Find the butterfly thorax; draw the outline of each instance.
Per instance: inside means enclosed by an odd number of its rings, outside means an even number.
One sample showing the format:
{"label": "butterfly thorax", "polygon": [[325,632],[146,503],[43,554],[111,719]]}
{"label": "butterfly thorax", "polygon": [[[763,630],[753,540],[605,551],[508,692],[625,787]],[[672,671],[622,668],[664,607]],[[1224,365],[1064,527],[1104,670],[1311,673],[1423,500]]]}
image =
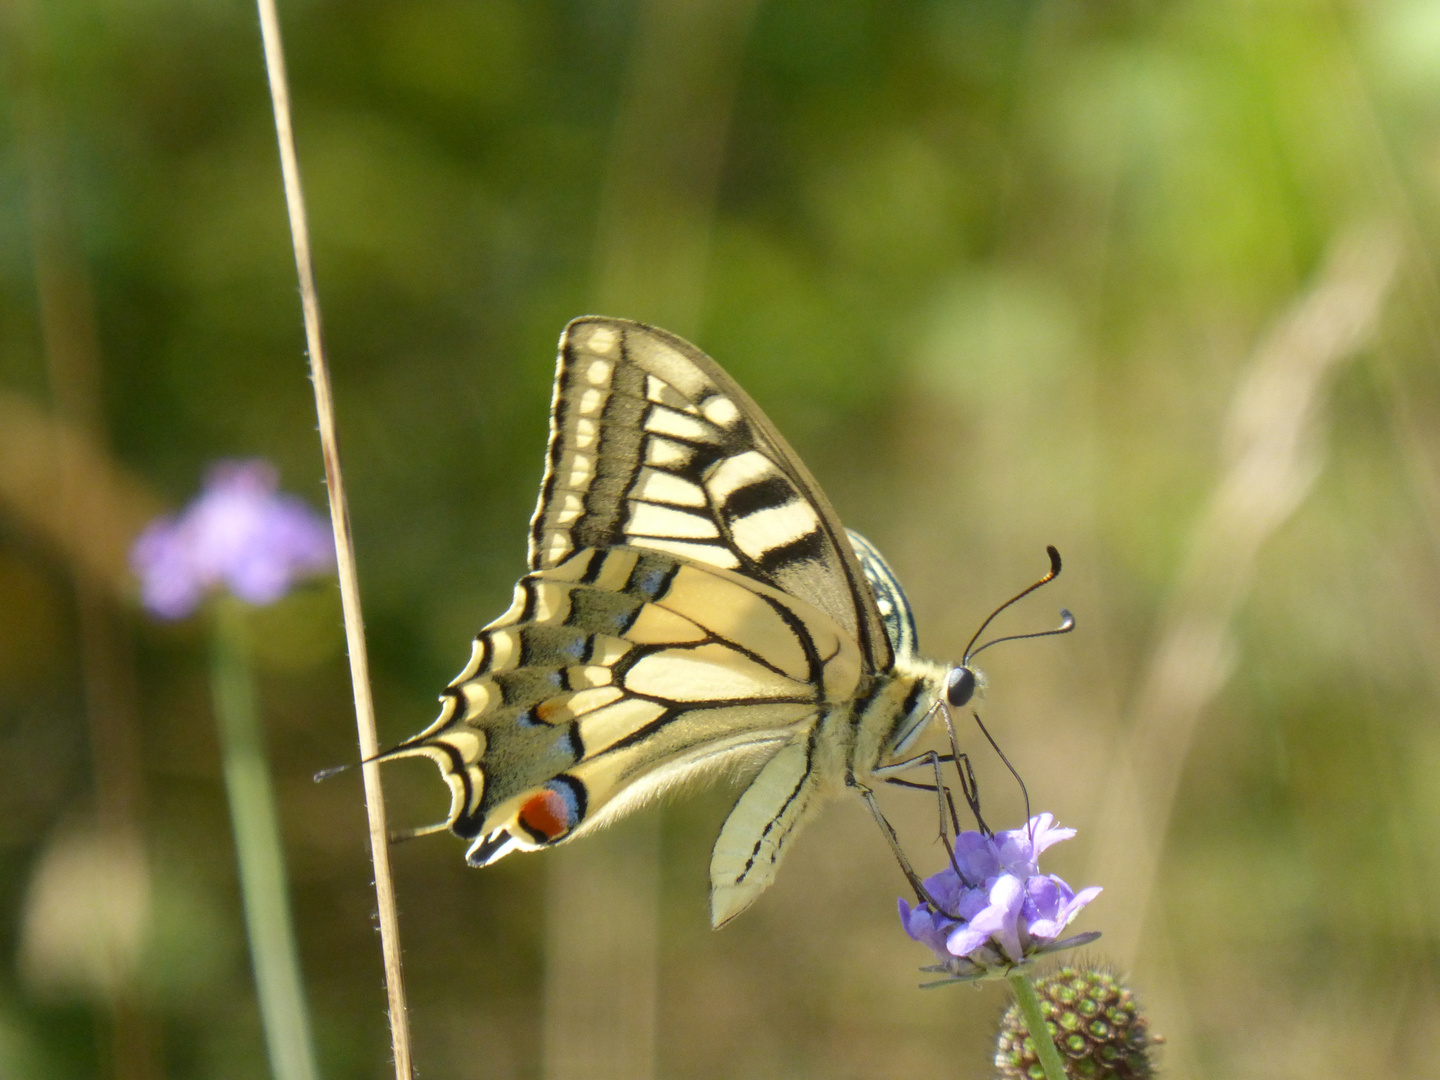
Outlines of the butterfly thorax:
{"label": "butterfly thorax", "polygon": [[898,657],[892,669],[874,676],[871,693],[854,704],[850,719],[854,732],[850,761],[853,780],[866,784],[876,768],[893,763],[918,737],[943,690],[948,667],[919,657]]}

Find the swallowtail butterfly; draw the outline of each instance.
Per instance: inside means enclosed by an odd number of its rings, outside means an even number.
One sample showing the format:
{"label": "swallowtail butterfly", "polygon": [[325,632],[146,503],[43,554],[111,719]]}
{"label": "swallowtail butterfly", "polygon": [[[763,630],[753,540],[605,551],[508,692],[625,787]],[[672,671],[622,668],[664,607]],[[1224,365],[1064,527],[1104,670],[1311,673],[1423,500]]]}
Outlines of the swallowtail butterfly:
{"label": "swallowtail butterfly", "polygon": [[872,544],[844,528],[809,471],[751,398],[708,355],[664,330],[619,319],[586,316],[568,324],[560,341],[544,480],[529,532],[528,571],[517,583],[511,608],[477,634],[469,662],[443,693],[439,719],[383,757],[425,755],[438,763],[452,797],[446,827],[470,842],[466,861],[476,866],[577,838],[691,778],[744,764],[760,769],[731,812],[712,851],[711,916],[717,927],[746,909],[771,882],[793,836],[819,804],[850,786],[870,798],[868,785],[896,770],[938,704],[964,705],[978,678],[968,664],[946,667],[918,657],[913,614],[893,572]]}

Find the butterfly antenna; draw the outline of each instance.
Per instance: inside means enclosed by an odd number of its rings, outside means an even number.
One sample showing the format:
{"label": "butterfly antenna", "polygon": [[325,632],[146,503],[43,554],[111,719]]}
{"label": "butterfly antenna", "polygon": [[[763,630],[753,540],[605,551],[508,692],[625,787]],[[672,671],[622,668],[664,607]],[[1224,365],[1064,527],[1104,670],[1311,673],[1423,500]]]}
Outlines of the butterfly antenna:
{"label": "butterfly antenna", "polygon": [[1046,549],[1051,565],[1050,570],[1041,578],[999,606],[985,619],[967,644],[962,665],[968,665],[969,661],[979,650],[972,652],[973,647],[993,620],[1002,612],[1023,598],[1057,577],[1062,569],[1061,555],[1053,545],[1047,545]]}
{"label": "butterfly antenna", "polygon": [[1020,775],[981,720],[977,711],[972,713],[975,722],[992,748],[1016,780],[1021,790],[1024,799],[1027,825],[1031,818],[1031,806],[1026,785]]}
{"label": "butterfly antenna", "polygon": [[1058,627],[1046,631],[1005,636],[991,641],[967,655],[965,663],[994,645],[1004,642],[1065,634],[1073,630],[1076,624],[1073,614],[1067,609],[1061,608],[1061,623]]}

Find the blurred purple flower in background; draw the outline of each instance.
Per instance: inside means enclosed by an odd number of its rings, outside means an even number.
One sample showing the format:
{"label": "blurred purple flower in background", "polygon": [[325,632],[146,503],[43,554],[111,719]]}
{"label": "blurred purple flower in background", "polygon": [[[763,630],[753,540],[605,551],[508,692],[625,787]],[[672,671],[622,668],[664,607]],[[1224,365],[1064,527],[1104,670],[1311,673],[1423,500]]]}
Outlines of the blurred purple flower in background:
{"label": "blurred purple flower in background", "polygon": [[335,564],[332,530],[328,522],[299,497],[279,492],[276,468],[263,460],[221,461],[210,468],[201,495],[177,516],[157,519],[140,536],[131,550],[130,563],[140,579],[144,606],[163,619],[181,619],[194,611],[209,589],[222,585],[237,597],[253,604],[268,604],[282,597],[299,578],[329,572]]}
{"label": "blurred purple flower in background", "polygon": [[971,830],[960,834],[955,841],[954,864],[925,880],[926,888],[938,907],[922,902],[913,906],[900,898],[899,915],[908,936],[932,949],[944,971],[957,978],[971,979],[1002,976],[1032,956],[1081,944],[1100,936],[1089,933],[1059,942],[1059,935],[1080,910],[1102,891],[1099,887],[1089,887],[1076,894],[1061,878],[1038,873],[1038,856],[1050,846],[1075,835],[1075,830],[1055,827],[1053,814],[1045,813],[1033,817],[1025,827],[988,836]]}

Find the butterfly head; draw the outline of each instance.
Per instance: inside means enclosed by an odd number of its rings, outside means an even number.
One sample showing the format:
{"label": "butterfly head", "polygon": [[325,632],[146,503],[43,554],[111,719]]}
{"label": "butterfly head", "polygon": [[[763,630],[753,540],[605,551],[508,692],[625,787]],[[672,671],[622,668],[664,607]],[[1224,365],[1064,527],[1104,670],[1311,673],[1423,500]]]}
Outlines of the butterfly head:
{"label": "butterfly head", "polygon": [[946,676],[945,693],[946,703],[953,708],[961,708],[968,704],[982,683],[980,677],[974,669],[965,664],[961,664],[950,669]]}

